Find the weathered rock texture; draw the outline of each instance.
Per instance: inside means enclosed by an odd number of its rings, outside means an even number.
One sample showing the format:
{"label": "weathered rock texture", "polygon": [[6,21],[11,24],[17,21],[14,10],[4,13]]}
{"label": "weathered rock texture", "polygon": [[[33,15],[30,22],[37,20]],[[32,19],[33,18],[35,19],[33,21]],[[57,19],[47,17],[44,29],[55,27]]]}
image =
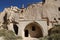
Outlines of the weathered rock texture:
{"label": "weathered rock texture", "polygon": [[[40,26],[39,26],[39,29],[38,26],[36,26],[32,24],[32,25],[30,25],[33,28],[33,26],[35,27],[38,28],[38,30],[36,31],[34,31],[38,33],[37,31],[40,31],[41,32],[42,29],[42,33],[41,33],[43,36],[47,36],[48,35],[48,30],[54,26],[55,24],[60,24],[60,5],[59,5],[60,4],[60,0],[45,0],[45,2],[39,2],[40,3],[32,4],[28,6],[27,8],[20,8],[20,9],[18,7],[15,6],[11,6],[12,7],[6,8],[3,10],[3,12],[0,13],[0,27],[3,27],[5,29],[11,30],[16,33],[15,30],[19,32],[17,34],[18,36],[22,36],[23,38],[25,38],[25,33],[27,33],[26,35],[28,35],[28,37],[30,37],[33,36],[34,37],[35,35],[31,35],[31,33],[30,30],[32,30],[31,28],[29,28],[29,26],[27,28],[30,29],[27,31],[30,32],[30,33],[28,33],[23,30],[26,28],[27,25],[29,25],[30,23],[34,23],[35,22],[35,23],[38,23]],[[14,24],[18,26],[15,26],[15,30],[14,29],[13,26]],[[36,34],[32,32],[32,34]],[[16,28],[18,28],[17,30]],[[38,35],[40,35],[39,33]],[[33,26],[32,26],[33,25]]]}

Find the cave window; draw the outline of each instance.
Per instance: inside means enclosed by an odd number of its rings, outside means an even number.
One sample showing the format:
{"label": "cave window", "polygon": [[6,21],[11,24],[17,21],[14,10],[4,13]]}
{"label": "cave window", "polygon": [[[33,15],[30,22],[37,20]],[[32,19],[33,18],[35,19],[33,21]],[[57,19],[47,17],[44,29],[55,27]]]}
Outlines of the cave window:
{"label": "cave window", "polygon": [[60,18],[57,19],[60,20]]}
{"label": "cave window", "polygon": [[45,0],[43,0],[43,5],[45,2]]}
{"label": "cave window", "polygon": [[5,24],[6,22],[7,24],[7,12],[3,18]]}
{"label": "cave window", "polygon": [[28,37],[29,32],[27,31],[29,30],[25,30],[25,37]]}
{"label": "cave window", "polygon": [[21,10],[21,13],[23,13],[23,10]]}
{"label": "cave window", "polygon": [[15,24],[13,24],[13,28],[15,32],[16,35],[18,35],[18,26]]}
{"label": "cave window", "polygon": [[60,7],[58,9],[60,12]]}
{"label": "cave window", "polygon": [[53,19],[56,20],[56,18]]}
{"label": "cave window", "polygon": [[56,1],[58,0],[54,0]]}
{"label": "cave window", "polygon": [[36,30],[34,25],[33,27],[32,25],[32,31],[35,31]]}

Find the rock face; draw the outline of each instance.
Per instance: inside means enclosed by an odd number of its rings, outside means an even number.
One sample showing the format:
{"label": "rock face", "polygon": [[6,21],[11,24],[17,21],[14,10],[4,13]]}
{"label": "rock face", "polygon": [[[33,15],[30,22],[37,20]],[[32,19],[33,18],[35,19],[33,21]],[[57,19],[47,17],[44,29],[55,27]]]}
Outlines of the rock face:
{"label": "rock face", "polygon": [[[54,24],[55,25],[55,24],[60,24],[60,5],[59,4],[60,4],[60,0],[57,0],[57,1],[56,0],[44,0],[44,2],[40,2],[35,4],[32,4],[27,7],[27,8],[23,8],[23,7],[19,9],[18,7],[15,6],[12,6],[8,8],[5,8],[3,11],[3,12],[0,13],[0,27],[3,27],[5,29],[11,30],[16,33],[16,31],[18,36],[22,36],[24,39],[25,37],[30,37],[31,39],[33,37],[35,38],[38,37],[38,38],[43,36],[47,36],[48,35],[48,30],[53,27]],[[37,26],[35,26],[35,23],[37,23]],[[32,25],[29,25],[29,24],[34,23]],[[41,34],[38,31],[40,31],[41,32]],[[35,35],[32,35],[32,34],[35,34]],[[37,36],[37,35],[40,35],[40,36]],[[33,31],[33,29],[35,30]],[[26,32],[25,30],[27,30]],[[37,28],[39,28],[37,29]],[[24,30],[24,29],[26,29]],[[26,34],[26,33],[28,33]],[[42,34],[42,36],[41,35]],[[31,36],[33,36],[31,37]],[[14,25],[15,25],[15,26]],[[27,25],[28,25],[28,26]],[[27,29],[28,28],[28,29]],[[36,32],[36,33],[35,33]]]}
{"label": "rock face", "polygon": [[0,40],[4,40],[4,38],[2,37],[0,37]]}

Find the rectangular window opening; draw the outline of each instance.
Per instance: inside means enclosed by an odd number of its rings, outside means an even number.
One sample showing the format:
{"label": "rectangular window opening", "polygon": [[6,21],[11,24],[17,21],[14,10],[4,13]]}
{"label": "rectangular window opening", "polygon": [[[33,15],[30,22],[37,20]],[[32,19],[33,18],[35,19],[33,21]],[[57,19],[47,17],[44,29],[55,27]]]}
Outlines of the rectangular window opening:
{"label": "rectangular window opening", "polygon": [[60,20],[60,18],[57,19]]}
{"label": "rectangular window opening", "polygon": [[58,9],[60,12],[60,7]]}
{"label": "rectangular window opening", "polygon": [[35,31],[36,30],[34,25],[33,27],[32,25],[32,31]]}

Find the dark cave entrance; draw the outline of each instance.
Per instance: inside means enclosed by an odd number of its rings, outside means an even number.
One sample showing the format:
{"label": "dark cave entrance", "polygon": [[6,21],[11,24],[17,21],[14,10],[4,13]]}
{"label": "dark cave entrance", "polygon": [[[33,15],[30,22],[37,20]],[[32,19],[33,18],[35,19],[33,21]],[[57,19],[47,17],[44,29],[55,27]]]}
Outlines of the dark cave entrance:
{"label": "dark cave entrance", "polygon": [[25,37],[28,37],[28,30],[25,30]]}
{"label": "dark cave entrance", "polygon": [[16,36],[17,34],[18,36],[18,27],[15,23],[13,26]]}

